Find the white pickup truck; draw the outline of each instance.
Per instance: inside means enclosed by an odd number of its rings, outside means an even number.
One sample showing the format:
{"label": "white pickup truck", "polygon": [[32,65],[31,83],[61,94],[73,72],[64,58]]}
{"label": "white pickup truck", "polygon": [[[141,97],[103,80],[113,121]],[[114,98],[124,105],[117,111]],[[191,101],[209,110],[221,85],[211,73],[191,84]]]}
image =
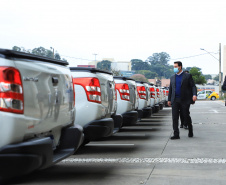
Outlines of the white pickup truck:
{"label": "white pickup truck", "polygon": [[115,84],[113,79],[113,75],[110,71],[102,70],[94,68],[76,67],[72,67],[70,68],[73,78],[73,82],[75,90],[76,96],[76,101],[75,105],[76,109],[76,114],[75,123],[80,125],[83,127],[85,136],[84,145],[90,141],[98,139],[102,137],[107,137],[111,135],[119,130],[122,124],[122,116],[116,114],[117,105]]}
{"label": "white pickup truck", "polygon": [[0,116],[1,120],[0,125],[0,179],[23,175],[38,169],[43,169],[48,167],[73,154],[82,142],[83,134],[81,126],[74,126],[74,92],[70,70],[67,66],[67,62],[52,59],[25,53],[10,50],[0,49]]}
{"label": "white pickup truck", "polygon": [[148,84],[146,82],[136,81],[137,86],[137,90],[139,98],[139,105],[137,110],[138,112],[138,120],[140,120],[142,118],[146,118],[151,116],[152,112],[152,108],[150,107],[151,103],[150,88]]}
{"label": "white pickup truck", "polygon": [[114,76],[114,80],[116,85],[117,95],[117,109],[116,113],[119,114],[121,114],[123,118],[123,126],[126,126],[133,125],[137,122],[138,118],[138,112],[134,110],[138,108],[139,98],[138,100],[137,86],[135,80],[133,79],[121,76]]}

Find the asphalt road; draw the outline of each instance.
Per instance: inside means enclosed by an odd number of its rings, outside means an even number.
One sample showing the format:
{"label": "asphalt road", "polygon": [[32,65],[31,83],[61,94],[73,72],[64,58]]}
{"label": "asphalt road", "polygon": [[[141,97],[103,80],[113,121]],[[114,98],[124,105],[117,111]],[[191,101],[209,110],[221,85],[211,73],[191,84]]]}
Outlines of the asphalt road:
{"label": "asphalt road", "polygon": [[180,129],[180,140],[171,140],[169,139],[172,134],[172,125],[171,108],[165,108],[150,118],[144,119],[135,126],[123,127],[121,131],[113,136],[97,142],[92,142],[79,150],[76,154],[52,167],[48,169],[36,172],[21,178],[14,179],[10,184],[43,185],[57,184],[100,185],[137,185],[141,184],[154,185],[211,185],[226,184],[226,108],[223,101],[198,101],[196,104],[191,106],[191,114],[193,122],[194,134],[194,138],[188,138],[188,131],[184,129]]}

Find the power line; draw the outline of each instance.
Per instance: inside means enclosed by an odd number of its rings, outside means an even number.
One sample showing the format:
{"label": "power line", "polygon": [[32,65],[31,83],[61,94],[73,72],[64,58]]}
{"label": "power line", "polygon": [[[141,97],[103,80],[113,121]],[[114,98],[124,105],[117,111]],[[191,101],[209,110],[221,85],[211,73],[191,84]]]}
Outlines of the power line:
{"label": "power line", "polygon": [[[177,60],[182,59],[195,57],[208,54],[208,53],[205,53],[201,54],[191,56],[185,57],[184,57],[173,59],[170,60]],[[217,54],[218,54],[218,52],[214,53],[216,52],[210,52],[210,53]]]}

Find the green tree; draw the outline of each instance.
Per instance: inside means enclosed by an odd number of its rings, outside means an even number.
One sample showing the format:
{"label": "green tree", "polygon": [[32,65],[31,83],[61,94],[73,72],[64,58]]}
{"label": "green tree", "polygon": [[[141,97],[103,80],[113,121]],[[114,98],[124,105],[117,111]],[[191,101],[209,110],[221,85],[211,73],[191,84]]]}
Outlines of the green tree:
{"label": "green tree", "polygon": [[13,46],[12,50],[17,51],[21,51],[22,49],[21,48],[17,46]]}
{"label": "green tree", "polygon": [[173,70],[173,66],[168,64],[169,60],[170,60],[170,56],[169,54],[165,52],[160,52],[162,53],[155,53],[151,56],[148,57],[146,61],[151,64],[150,70],[153,72],[157,73],[159,78],[169,78],[174,74]]}
{"label": "green tree", "polygon": [[153,79],[157,77],[159,75],[155,72],[154,72],[147,70],[141,70],[137,71],[137,74],[141,74],[145,76],[147,79]]}
{"label": "green tree", "polygon": [[50,50],[46,49],[43,47],[37,47],[39,48],[35,48],[32,50],[32,54],[39,55],[39,56],[43,56],[51,58],[53,58],[53,52]]}
{"label": "green tree", "polygon": [[200,68],[194,67],[192,67],[189,72],[192,76],[193,80],[194,80],[195,84],[205,84],[206,82],[206,80],[204,76],[203,76],[201,71]]}
{"label": "green tree", "polygon": [[209,73],[208,75],[202,75],[205,77],[206,81],[213,78],[212,77]]}
{"label": "green tree", "polygon": [[133,59],[132,58],[131,63],[132,67],[131,65],[132,70],[136,70],[134,71],[141,70],[150,70],[150,64],[147,62],[145,62],[139,59]]}
{"label": "green tree", "polygon": [[140,74],[136,74],[130,77],[131,78],[137,80],[137,81],[148,82],[148,81],[147,77],[146,79],[144,75]]}
{"label": "green tree", "polygon": [[170,56],[169,54],[165,52],[160,52],[162,53],[154,53],[151,57],[150,55],[147,59],[147,63],[148,62],[152,65],[160,64],[161,65],[168,66],[168,62],[170,61]]}
{"label": "green tree", "polygon": [[102,61],[97,63],[97,67],[98,69],[102,69],[106,70],[111,71],[111,61],[107,60],[102,60]]}
{"label": "green tree", "polygon": [[[219,81],[219,74],[212,79],[219,82]],[[223,73],[221,71],[221,82],[223,78]]]}
{"label": "green tree", "polygon": [[[185,70],[190,71],[193,67],[187,67],[182,70]],[[201,68],[197,67],[196,67],[200,72],[201,70]]]}
{"label": "green tree", "polygon": [[55,53],[54,56],[55,59],[60,60],[61,60],[61,58],[59,54],[60,53]]}
{"label": "green tree", "polygon": [[54,58],[53,55],[53,51],[51,49],[47,49],[43,47],[33,48],[35,49],[29,50],[31,49],[26,49],[23,47],[13,46],[12,50],[23,52],[29,53],[33,53],[32,54],[46,57],[53,58],[59,60],[66,61],[67,63],[67,60],[63,58],[61,60],[61,57],[59,53],[57,51],[54,55]]}
{"label": "green tree", "polygon": [[119,71],[121,70],[112,69],[111,67],[111,71],[113,74],[113,76],[122,76],[121,72]]}

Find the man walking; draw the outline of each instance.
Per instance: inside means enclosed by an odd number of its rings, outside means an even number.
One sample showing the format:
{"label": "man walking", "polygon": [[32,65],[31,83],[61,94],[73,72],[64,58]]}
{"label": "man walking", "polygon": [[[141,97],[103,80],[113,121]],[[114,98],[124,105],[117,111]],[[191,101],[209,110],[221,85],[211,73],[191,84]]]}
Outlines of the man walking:
{"label": "man walking", "polygon": [[184,124],[188,126],[188,137],[193,137],[193,129],[189,110],[190,108],[190,104],[193,104],[197,99],[197,90],[193,80],[191,74],[183,72],[182,67],[182,62],[178,61],[174,62],[174,72],[177,73],[170,78],[170,83],[168,99],[168,106],[172,106],[172,110],[173,124],[174,135],[170,138],[173,139],[180,139],[178,126],[179,114],[183,114],[182,115],[184,119]]}

